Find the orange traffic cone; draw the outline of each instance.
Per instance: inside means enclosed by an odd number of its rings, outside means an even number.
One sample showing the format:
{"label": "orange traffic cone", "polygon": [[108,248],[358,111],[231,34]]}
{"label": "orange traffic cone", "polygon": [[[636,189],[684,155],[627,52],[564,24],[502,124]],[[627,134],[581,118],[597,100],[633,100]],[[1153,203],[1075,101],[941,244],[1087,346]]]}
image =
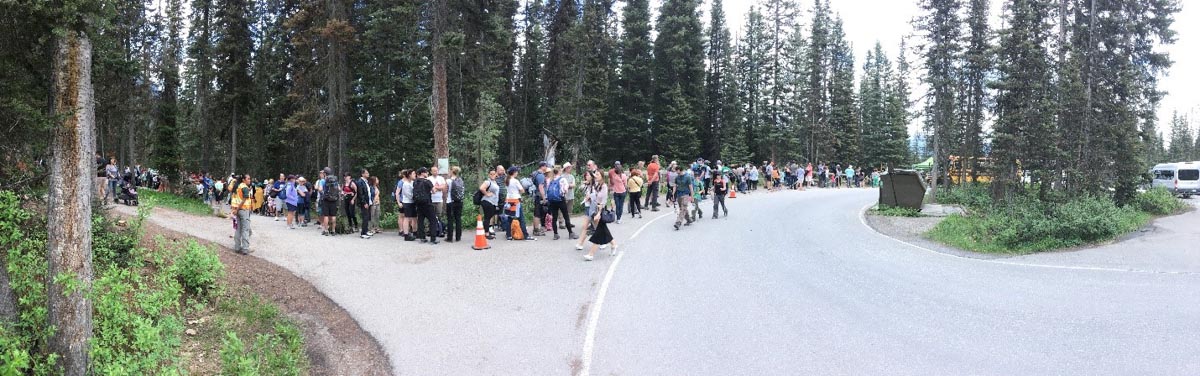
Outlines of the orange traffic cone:
{"label": "orange traffic cone", "polygon": [[476,235],[474,244],[472,248],[476,250],[490,249],[487,238],[486,233],[482,221],[482,216],[477,214],[477,222]]}
{"label": "orange traffic cone", "polygon": [[736,193],[737,189],[736,188],[732,190],[730,190],[730,196],[728,196],[732,199],[737,197]]}

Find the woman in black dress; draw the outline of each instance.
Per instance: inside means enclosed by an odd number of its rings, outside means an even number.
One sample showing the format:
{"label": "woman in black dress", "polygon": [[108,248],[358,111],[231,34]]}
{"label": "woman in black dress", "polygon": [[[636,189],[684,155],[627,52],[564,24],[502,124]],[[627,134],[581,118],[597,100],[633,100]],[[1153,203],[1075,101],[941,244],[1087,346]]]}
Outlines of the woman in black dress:
{"label": "woman in black dress", "polygon": [[[608,198],[608,189],[599,171],[592,171],[591,184],[586,187],[586,195],[585,199],[590,207],[597,209],[590,213],[591,218],[591,222],[595,224],[595,229],[588,241],[593,244],[588,254],[584,256],[585,261],[592,261],[597,250],[606,246],[611,247],[610,255],[616,256],[617,252],[617,245],[614,240],[605,221],[601,220],[604,207],[612,210],[612,203]],[[576,249],[583,249],[578,244]]]}

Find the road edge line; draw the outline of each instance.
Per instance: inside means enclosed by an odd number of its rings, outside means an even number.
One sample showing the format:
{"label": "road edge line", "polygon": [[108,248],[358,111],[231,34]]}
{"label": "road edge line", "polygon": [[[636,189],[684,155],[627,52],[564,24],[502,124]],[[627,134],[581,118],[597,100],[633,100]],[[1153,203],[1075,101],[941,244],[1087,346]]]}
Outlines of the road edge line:
{"label": "road edge line", "polygon": [[[610,265],[602,282],[589,314],[589,319],[584,341],[583,352],[581,356],[581,369],[580,376],[590,376],[590,371],[597,327],[602,306],[612,279],[616,269],[626,252],[620,252]],[[648,226],[660,219],[670,216],[670,213],[666,213],[649,221],[641,226],[628,240],[631,241],[641,234]]]}
{"label": "road edge line", "polygon": [[866,222],[866,214],[874,204],[867,204],[859,213],[859,219],[861,224],[877,235],[908,246],[917,249],[930,253],[962,260],[1003,265],[1029,267],[1054,269],[1090,271],[1117,272],[1147,274],[1192,275],[1200,275],[1200,273],[1181,271],[1160,271],[1133,269],[1123,269],[1096,267],[1072,266],[1023,263],[982,259],[962,256],[941,252],[908,242],[886,234],[882,233]]}

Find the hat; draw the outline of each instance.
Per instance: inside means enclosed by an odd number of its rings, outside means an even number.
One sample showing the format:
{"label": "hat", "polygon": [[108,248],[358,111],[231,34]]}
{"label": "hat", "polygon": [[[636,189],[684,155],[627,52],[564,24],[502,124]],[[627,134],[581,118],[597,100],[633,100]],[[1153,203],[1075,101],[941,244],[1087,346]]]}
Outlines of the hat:
{"label": "hat", "polygon": [[621,162],[619,161],[615,161],[614,164],[616,166],[620,166],[621,164]]}
{"label": "hat", "polygon": [[296,179],[296,176],[294,175],[287,175],[286,179],[289,180]]}
{"label": "hat", "polygon": [[323,172],[327,175],[332,175],[333,173],[331,168],[330,167],[326,167],[321,171]]}
{"label": "hat", "polygon": [[564,169],[573,167],[571,166],[573,165],[569,162],[567,162],[562,165],[562,166]]}
{"label": "hat", "polygon": [[547,167],[549,166],[548,162],[544,161],[543,161],[539,163],[539,168],[542,167]]}
{"label": "hat", "polygon": [[513,174],[517,172],[519,172],[519,168],[514,166],[512,167],[510,167],[507,171],[508,174]]}
{"label": "hat", "polygon": [[425,167],[421,167],[416,170],[416,174],[420,174],[427,173],[430,171]]}

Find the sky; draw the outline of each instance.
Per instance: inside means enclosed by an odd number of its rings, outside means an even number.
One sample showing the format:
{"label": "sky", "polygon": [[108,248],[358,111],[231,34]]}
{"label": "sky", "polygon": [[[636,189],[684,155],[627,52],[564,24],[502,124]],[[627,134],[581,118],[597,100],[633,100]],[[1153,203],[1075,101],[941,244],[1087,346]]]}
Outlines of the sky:
{"label": "sky", "polygon": [[[1195,68],[1200,67],[1200,0],[1179,0],[1183,10],[1176,15],[1174,27],[1178,34],[1176,43],[1165,48],[1175,62],[1167,77],[1160,78],[1160,89],[1169,92],[1161,103],[1158,112],[1160,133],[1168,129],[1172,111],[1188,114],[1194,119],[1200,119],[1200,72]],[[854,48],[858,64],[878,40],[882,44],[889,57],[894,59],[902,38],[914,34],[910,21],[921,13],[916,0],[831,0],[831,8],[843,18],[845,31]],[[751,6],[768,0],[723,0],[729,24],[735,35],[739,34],[745,21],[745,15]],[[1001,26],[1002,0],[991,0],[991,28],[996,29]],[[808,13],[813,2],[806,0],[799,0],[805,15],[800,19],[806,22],[812,17]],[[919,61],[910,54],[909,61],[914,63],[914,69],[920,69]],[[711,3],[707,1],[704,10],[706,15]],[[909,131],[914,131],[920,126],[912,125]],[[914,82],[915,90],[922,90],[918,84]]]}

